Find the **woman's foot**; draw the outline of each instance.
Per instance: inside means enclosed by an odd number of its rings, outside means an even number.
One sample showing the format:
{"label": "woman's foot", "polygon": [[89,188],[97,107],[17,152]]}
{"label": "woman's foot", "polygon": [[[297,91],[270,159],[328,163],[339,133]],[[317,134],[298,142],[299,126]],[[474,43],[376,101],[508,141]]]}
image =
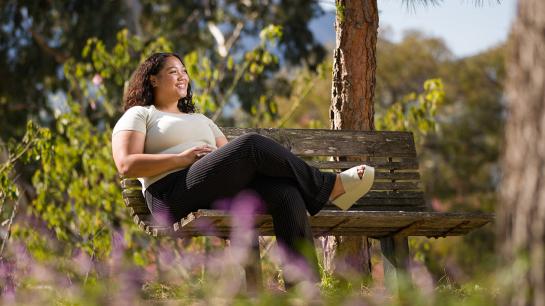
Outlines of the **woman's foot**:
{"label": "woman's foot", "polygon": [[331,194],[330,195],[330,199],[332,203],[343,210],[348,210],[357,200],[370,191],[374,181],[374,168],[370,166],[362,165],[351,168],[342,172],[337,176],[335,184]]}
{"label": "woman's foot", "polygon": [[[340,177],[340,174],[337,174],[335,183],[329,198],[330,201],[332,201],[339,196],[345,193],[345,190]],[[365,165],[359,165],[357,169],[358,174],[361,180],[365,171]]]}

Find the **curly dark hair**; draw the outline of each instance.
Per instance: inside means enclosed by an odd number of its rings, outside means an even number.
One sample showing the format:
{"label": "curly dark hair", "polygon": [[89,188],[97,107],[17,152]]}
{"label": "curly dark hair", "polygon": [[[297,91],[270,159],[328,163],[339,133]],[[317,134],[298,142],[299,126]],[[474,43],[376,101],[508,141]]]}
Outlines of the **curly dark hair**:
{"label": "curly dark hair", "polygon": [[[132,75],[123,99],[125,111],[134,106],[142,106],[153,105],[154,100],[153,91],[153,87],[150,80],[150,76],[158,74],[162,68],[168,57],[177,57],[183,65],[183,59],[176,53],[171,53],[163,52],[161,53],[154,53],[142,63],[137,68]],[[195,105],[192,99],[193,93],[189,82],[187,89],[187,95],[178,101],[178,108],[181,112],[190,113],[194,113],[196,110]]]}

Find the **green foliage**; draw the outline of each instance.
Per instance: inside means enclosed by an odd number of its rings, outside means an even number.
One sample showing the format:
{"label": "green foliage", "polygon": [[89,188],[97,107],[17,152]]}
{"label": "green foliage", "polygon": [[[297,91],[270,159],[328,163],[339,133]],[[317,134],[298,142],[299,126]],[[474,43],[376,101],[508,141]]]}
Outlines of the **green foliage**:
{"label": "green foliage", "polygon": [[452,73],[450,63],[454,57],[444,42],[440,38],[428,37],[419,32],[414,31],[405,33],[402,40],[396,44],[388,39],[388,33],[386,29],[384,33],[379,39],[377,43],[377,62],[375,100],[376,105],[386,108],[402,99],[407,94],[420,91],[424,82],[434,76],[441,79],[444,83],[447,90],[455,88],[459,80],[448,78]]}
{"label": "green foliage", "polygon": [[276,66],[278,63],[278,57],[272,53],[268,51],[268,48],[275,45],[282,37],[282,26],[270,25],[261,31],[259,35],[260,39],[260,43],[258,47],[248,52],[244,55],[245,61],[244,66],[248,67],[247,71],[244,75],[244,80],[247,82],[254,81],[256,77],[264,73],[265,69],[270,66]]}
{"label": "green foliage", "polygon": [[[111,125],[118,114],[116,110],[123,91],[119,89],[128,78],[128,73],[140,59],[133,56],[148,53],[128,50],[142,50],[141,46],[130,46],[136,36],[144,48],[167,50],[163,47],[168,40],[171,49],[184,55],[196,52],[200,57],[209,59],[212,67],[220,67],[220,79],[227,81],[215,84],[214,92],[204,97],[201,105],[212,108],[211,100],[219,110],[224,103],[219,93],[230,84],[234,75],[233,62],[254,48],[245,43],[257,37],[260,31],[273,23],[286,30],[279,40],[278,53],[291,65],[307,64],[314,68],[324,57],[325,50],[308,29],[308,23],[323,12],[316,1],[278,2],[243,2],[231,0],[221,2],[196,0],[176,1],[172,0],[160,1],[143,0],[135,2],[111,2],[105,3],[95,0],[57,0],[42,2],[22,0],[5,2],[1,5],[0,16],[0,120],[11,128],[1,130],[0,138],[21,137],[24,133],[24,124],[28,119],[46,125],[54,121],[56,107],[51,105],[50,96],[72,91],[73,98],[82,104],[84,113],[95,124],[105,117]],[[108,93],[95,93],[105,89],[79,84],[74,88],[74,80],[67,80],[61,71],[69,61],[90,63],[105,82]],[[256,96],[264,95],[270,85],[267,78],[255,79],[257,94],[247,92],[238,85],[231,93],[238,96],[249,94],[241,100],[250,101]],[[273,59],[264,53],[264,58],[250,67],[248,77],[261,72],[271,73],[278,70],[278,66],[266,64]],[[97,51],[89,58],[81,52],[87,46],[89,37],[97,37],[93,47]],[[127,27],[128,37],[124,45],[119,37],[123,27]],[[105,95],[116,98],[104,102],[96,95]],[[80,72],[87,73],[91,67],[85,65]],[[245,110],[249,112],[251,103],[247,103]],[[84,91],[91,91],[91,96],[86,96]],[[264,69],[259,63],[266,63]],[[212,29],[220,29],[214,34]]]}
{"label": "green foliage", "polygon": [[49,129],[40,127],[31,121],[28,121],[26,127],[26,133],[20,141],[10,140],[6,145],[0,144],[0,154],[7,155],[6,159],[0,166],[0,214],[2,225],[6,221],[11,220],[5,218],[13,218],[15,207],[8,207],[9,203],[13,204],[12,201],[16,201],[19,196],[19,192],[15,183],[15,177],[14,168],[17,163],[24,164],[28,164],[36,161],[48,164],[51,158],[50,145],[51,133]]}
{"label": "green foliage", "polygon": [[442,199],[435,202],[445,209],[452,207],[492,211],[496,202],[495,196],[496,186],[499,180],[499,149],[502,145],[504,114],[503,80],[505,76],[504,59],[505,46],[501,45],[474,56],[456,59],[441,39],[430,37],[418,32],[408,32],[398,44],[390,41],[386,33],[377,43],[377,68],[376,107],[379,115],[392,104],[403,99],[408,93],[420,91],[421,84],[431,76],[441,79],[444,85],[445,96],[443,105],[437,110],[436,117],[441,129],[427,136],[423,144],[427,149],[420,151],[421,165],[426,165],[422,170],[426,193],[431,197]]}
{"label": "green foliage", "polygon": [[377,116],[375,125],[378,130],[411,131],[415,134],[415,141],[420,144],[424,141],[423,137],[437,130],[436,121],[437,108],[444,102],[445,94],[442,81],[439,79],[431,79],[424,82],[423,92],[418,94],[412,93],[405,95],[402,100],[393,104],[382,114]]}
{"label": "green foliage", "polygon": [[[27,127],[27,131],[20,143],[8,142],[9,159],[0,167],[2,211],[2,216],[9,223],[6,231],[12,234],[14,241],[24,241],[26,247],[37,260],[44,261],[57,260],[61,263],[69,258],[75,251],[82,250],[97,260],[107,258],[111,252],[112,236],[114,232],[121,231],[125,233],[126,243],[132,245],[129,258],[142,263],[148,261],[140,254],[147,243],[139,239],[143,234],[133,226],[130,216],[122,208],[117,174],[111,158],[110,128],[101,133],[83,116],[76,104],[72,104],[71,112],[59,116],[54,131],[39,127],[29,120]],[[18,213],[18,222],[11,227],[11,222],[15,216],[17,206],[8,209],[6,205],[12,201],[17,201],[18,193],[11,177],[13,166],[18,162],[27,164],[31,163],[37,166],[32,181],[37,196],[29,206],[23,207],[23,213]],[[51,241],[44,236],[44,230],[54,234],[58,240]],[[37,221],[45,225],[45,229],[30,225]]]}
{"label": "green foliage", "polygon": [[[326,77],[331,68],[331,64],[325,62],[317,66],[316,72],[308,69],[300,69],[291,82],[291,91],[287,97],[274,97],[278,100],[279,108],[283,109],[281,116],[273,125],[278,128],[287,127],[299,127],[294,121],[300,121],[301,117],[312,113],[316,112],[314,103],[316,102],[312,95],[315,90],[323,90],[322,83],[326,82]],[[307,128],[318,128],[322,127],[322,123],[318,120],[309,120]]]}
{"label": "green foliage", "polygon": [[78,101],[83,108],[83,114],[96,124],[100,121],[105,119],[109,122],[113,122],[119,115],[119,106],[122,99],[123,89],[137,65],[154,52],[168,52],[172,50],[172,44],[161,37],[145,44],[140,37],[131,35],[125,28],[116,34],[116,43],[109,51],[103,41],[95,37],[89,38],[82,52],[82,61],[77,61],[73,58],[67,60],[64,66],[64,74],[70,85],[67,95],[75,101]]}
{"label": "green foliage", "polygon": [[454,62],[449,67],[449,72],[442,77],[446,85],[446,107],[438,114],[442,122],[442,129],[436,138],[430,139],[430,143],[433,148],[433,159],[437,160],[443,175],[437,179],[433,185],[429,184],[431,190],[435,193],[440,194],[444,197],[462,198],[466,200],[455,203],[469,209],[481,209],[492,212],[497,201],[495,197],[496,186],[499,181],[499,158],[503,140],[503,133],[505,117],[505,107],[503,89],[503,84],[505,77],[504,59],[505,47],[499,46],[481,54]]}
{"label": "green foliage", "polygon": [[[67,94],[82,105],[86,116],[96,125],[105,119],[112,124],[119,115],[119,105],[122,98],[123,88],[137,65],[154,52],[172,52],[172,43],[161,37],[146,44],[137,36],[130,35],[127,30],[122,30],[117,35],[117,42],[109,51],[99,38],[90,38],[82,52],[83,61],[68,60],[64,66],[64,73],[71,86]],[[223,107],[227,104],[237,88],[245,83],[256,81],[268,68],[278,64],[278,58],[268,50],[282,37],[282,30],[280,26],[268,25],[260,34],[261,39],[260,44],[240,58],[236,59],[231,56],[227,57],[222,65],[216,68],[210,58],[200,51],[194,51],[187,54],[183,58],[193,85],[195,103],[201,112],[212,113],[216,119],[221,114]],[[270,107],[259,111],[263,112],[274,113],[274,104],[270,101],[266,101]],[[262,102],[253,100],[258,105]],[[220,87],[227,90],[219,90]]]}
{"label": "green foliage", "polygon": [[[253,49],[246,52],[242,58],[236,59],[230,56],[218,67],[214,68],[211,61],[203,53],[194,52],[187,54],[184,58],[184,62],[188,70],[192,82],[195,86],[194,100],[196,104],[202,112],[209,112],[213,113],[213,119],[218,119],[222,112],[224,107],[228,104],[232,96],[239,87],[247,86],[248,82],[255,82],[269,67],[275,67],[278,63],[278,57],[268,50],[275,45],[282,36],[282,29],[280,26],[270,25],[260,32],[260,43]],[[262,100],[253,99],[249,111],[253,116],[259,108],[259,114],[275,114],[274,106],[270,108],[260,108]],[[226,89],[220,91],[218,87]],[[272,103],[267,101],[269,105]]]}
{"label": "green foliage", "polygon": [[71,113],[64,114],[57,118],[56,133],[52,140],[53,155],[50,163],[41,163],[41,168],[34,173],[33,181],[37,194],[31,209],[32,214],[41,219],[52,229],[61,241],[66,241],[68,246],[81,249],[100,258],[106,257],[110,250],[110,230],[114,230],[113,223],[119,223],[122,215],[119,211],[122,206],[119,196],[120,191],[117,181],[116,169],[111,160],[109,133],[98,133],[88,121],[81,117],[75,105]]}
{"label": "green foliage", "polygon": [[[378,55],[376,105],[379,116],[384,114],[386,109],[396,101],[401,101],[407,92],[418,92],[419,80],[425,80],[431,75],[437,76],[444,83],[444,101],[436,110],[435,117],[437,125],[434,132],[421,137],[417,133],[422,179],[427,201],[434,210],[475,210],[492,212],[497,202],[496,194],[499,177],[498,159],[503,137],[504,108],[503,81],[505,76],[504,59],[505,47],[501,45],[471,57],[454,59],[443,41],[414,32],[406,35],[400,43],[394,43],[382,38],[377,47]],[[449,238],[445,241],[414,242],[411,247],[416,257],[424,262],[436,278],[441,278],[445,272],[445,265],[472,276],[481,273],[491,273],[495,264],[494,228],[488,226],[458,239]],[[459,275],[453,282],[467,280]]]}

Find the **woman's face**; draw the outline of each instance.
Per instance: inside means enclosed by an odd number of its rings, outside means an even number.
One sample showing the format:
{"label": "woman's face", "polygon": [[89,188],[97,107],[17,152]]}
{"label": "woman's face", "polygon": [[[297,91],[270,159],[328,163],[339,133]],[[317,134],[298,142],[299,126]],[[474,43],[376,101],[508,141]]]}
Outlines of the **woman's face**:
{"label": "woman's face", "polygon": [[154,88],[155,98],[178,100],[186,96],[187,94],[189,79],[188,75],[184,66],[177,57],[171,56],[165,59],[165,61],[160,71],[155,75],[150,76],[150,80]]}

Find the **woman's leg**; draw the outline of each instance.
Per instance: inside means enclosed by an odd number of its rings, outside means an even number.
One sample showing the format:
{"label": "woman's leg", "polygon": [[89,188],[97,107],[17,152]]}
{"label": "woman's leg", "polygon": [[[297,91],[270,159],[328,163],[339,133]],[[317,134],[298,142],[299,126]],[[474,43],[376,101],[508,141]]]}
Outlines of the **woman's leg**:
{"label": "woman's leg", "polygon": [[[278,244],[285,250],[289,260],[299,268],[303,268],[299,272],[305,274],[295,277],[299,279],[310,279],[314,281],[319,281],[320,277],[316,252],[312,232],[307,214],[304,200],[299,189],[289,179],[265,177],[259,177],[250,183],[249,188],[257,192],[265,203],[268,213],[272,216],[274,229]],[[289,287],[290,283],[289,278],[285,279],[286,286]]]}
{"label": "woman's leg", "polygon": [[165,200],[175,211],[178,218],[192,211],[204,208],[209,208],[214,201],[219,198],[232,196],[248,186],[258,175],[272,177],[288,179],[298,188],[303,198],[307,211],[312,215],[316,214],[328,200],[336,178],[334,173],[321,172],[307,163],[273,140],[255,133],[248,133],[237,138],[215,151],[208,154],[189,167],[176,182]]}

